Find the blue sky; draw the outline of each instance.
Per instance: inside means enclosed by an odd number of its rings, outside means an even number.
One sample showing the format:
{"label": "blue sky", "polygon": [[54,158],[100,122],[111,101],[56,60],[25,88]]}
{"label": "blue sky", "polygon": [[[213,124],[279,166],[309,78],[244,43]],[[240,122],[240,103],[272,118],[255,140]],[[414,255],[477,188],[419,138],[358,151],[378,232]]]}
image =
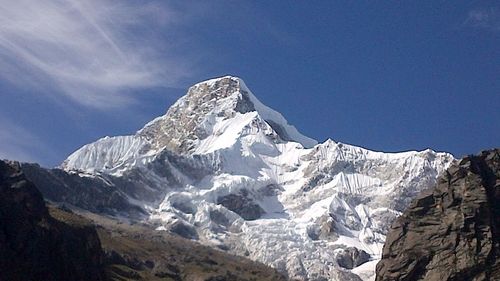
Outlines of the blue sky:
{"label": "blue sky", "polygon": [[241,77],[263,103],[279,111],[303,133],[320,141],[328,138],[376,150],[391,151],[431,149],[450,152],[458,157],[499,145],[500,133],[500,5],[498,1],[203,1],[18,0],[2,3],[0,9],[0,158],[39,162],[45,166],[56,166],[76,149],[103,136],[132,134],[150,120],[161,114],[194,83],[210,78],[229,74]]}

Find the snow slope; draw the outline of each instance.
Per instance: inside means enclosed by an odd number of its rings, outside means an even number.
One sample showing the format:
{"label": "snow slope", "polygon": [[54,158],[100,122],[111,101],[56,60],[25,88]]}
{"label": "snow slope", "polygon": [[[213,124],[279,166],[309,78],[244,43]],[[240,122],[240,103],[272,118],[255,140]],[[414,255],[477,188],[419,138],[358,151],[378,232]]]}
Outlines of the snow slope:
{"label": "snow slope", "polygon": [[[392,153],[376,152],[330,140],[320,143],[299,133],[282,115],[262,104],[239,78],[227,76],[196,84],[162,116],[155,119],[134,135],[101,139],[74,152],[61,166],[66,170],[83,174],[107,174],[127,179],[131,175],[148,175],[141,182],[145,190],[154,190],[155,198],[141,196],[141,192],[128,193],[130,201],[148,211],[150,221],[160,230],[168,230],[205,244],[268,264],[299,280],[371,280],[389,225],[420,191],[434,184],[439,173],[443,172],[454,159],[450,154],[431,151]],[[353,263],[350,246],[368,253],[370,258],[353,258],[360,260]]]}

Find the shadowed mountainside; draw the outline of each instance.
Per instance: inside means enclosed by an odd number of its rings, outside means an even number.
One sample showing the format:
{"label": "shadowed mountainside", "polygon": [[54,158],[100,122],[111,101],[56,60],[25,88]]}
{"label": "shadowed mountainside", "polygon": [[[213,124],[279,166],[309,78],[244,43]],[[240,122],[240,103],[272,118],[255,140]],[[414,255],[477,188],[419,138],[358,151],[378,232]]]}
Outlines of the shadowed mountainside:
{"label": "shadowed mountainside", "polygon": [[31,280],[165,280],[220,281],[239,280],[244,281],[259,280],[278,281],[287,280],[273,269],[245,258],[233,256],[186,239],[170,235],[165,232],[152,230],[152,226],[127,224],[99,215],[87,212],[77,214],[70,210],[53,206],[47,207],[41,194],[33,183],[27,180],[21,170],[19,163],[0,161],[0,281]]}
{"label": "shadowed mountainside", "polygon": [[104,280],[103,261],[104,256],[101,250],[100,242],[94,227],[90,225],[81,223],[77,220],[73,220],[71,224],[64,223],[50,216],[42,196],[35,186],[25,178],[17,162],[0,162],[0,280]]}

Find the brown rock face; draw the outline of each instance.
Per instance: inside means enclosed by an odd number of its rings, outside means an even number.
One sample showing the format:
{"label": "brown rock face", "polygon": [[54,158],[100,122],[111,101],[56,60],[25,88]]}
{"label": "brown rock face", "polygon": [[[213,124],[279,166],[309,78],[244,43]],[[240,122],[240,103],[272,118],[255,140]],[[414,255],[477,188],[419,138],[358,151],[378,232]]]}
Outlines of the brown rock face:
{"label": "brown rock face", "polygon": [[392,225],[384,246],[382,260],[376,265],[377,281],[402,280],[450,281],[455,280],[500,280],[500,149],[481,152],[480,156],[468,156],[448,169],[447,173],[442,176],[434,189],[423,193],[413,201],[410,207]]}
{"label": "brown rock face", "polygon": [[31,182],[27,180],[22,172],[18,163],[0,161],[0,280],[104,280],[102,259],[103,255],[97,232],[93,226],[78,223],[68,224],[52,217],[49,213],[41,194]]}
{"label": "brown rock face", "polygon": [[232,77],[224,77],[213,84],[205,83],[200,83],[191,87],[186,96],[171,107],[164,116],[156,119],[141,130],[138,134],[149,140],[155,149],[166,147],[170,150],[179,153],[185,153],[191,150],[193,141],[206,138],[208,134],[203,127],[201,123],[204,119],[203,117],[213,111],[218,103],[239,91],[243,93],[235,102],[234,107],[234,111],[228,111],[221,114],[227,117],[235,112],[244,113],[254,111],[255,109],[253,104],[241,88],[239,80]]}

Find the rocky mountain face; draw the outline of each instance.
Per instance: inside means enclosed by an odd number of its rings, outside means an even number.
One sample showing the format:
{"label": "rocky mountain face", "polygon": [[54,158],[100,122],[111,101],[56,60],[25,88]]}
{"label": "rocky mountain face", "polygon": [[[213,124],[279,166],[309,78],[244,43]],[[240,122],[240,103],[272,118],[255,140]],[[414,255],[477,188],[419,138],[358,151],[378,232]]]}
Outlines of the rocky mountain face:
{"label": "rocky mountain face", "polygon": [[90,211],[149,223],[160,231],[167,231],[212,247],[270,265],[292,278],[300,280],[357,280],[374,278],[374,267],[381,254],[385,236],[391,223],[408,205],[419,192],[435,184],[438,175],[444,171],[454,159],[451,155],[430,150],[395,153],[382,153],[330,140],[320,143],[299,133],[281,114],[262,104],[239,77],[226,76],[196,84],[162,116],[151,121],[134,135],[103,138],[81,148],[69,156],[58,169],[47,170],[34,165],[23,165],[23,171],[37,184],[48,199],[58,202],[65,202]]}
{"label": "rocky mountain face", "polygon": [[27,180],[21,171],[18,163],[0,161],[0,280],[104,280],[103,261],[103,255],[97,233],[92,226],[77,224],[70,225],[53,218],[49,213],[41,194],[31,182]]}
{"label": "rocky mountain face", "polygon": [[439,180],[437,186],[418,196],[407,210],[393,224],[388,234],[381,261],[377,265],[377,280],[424,280],[428,281],[475,280],[500,280],[500,149],[483,151],[480,155],[466,157],[448,169]]}

